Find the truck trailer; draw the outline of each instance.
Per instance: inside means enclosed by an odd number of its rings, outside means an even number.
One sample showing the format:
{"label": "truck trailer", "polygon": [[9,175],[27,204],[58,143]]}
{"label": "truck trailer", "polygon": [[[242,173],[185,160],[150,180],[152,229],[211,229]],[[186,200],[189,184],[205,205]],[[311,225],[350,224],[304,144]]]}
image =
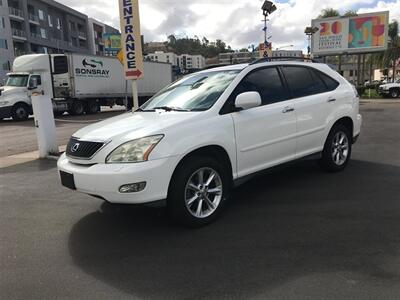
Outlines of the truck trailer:
{"label": "truck trailer", "polygon": [[[14,60],[12,72],[7,74],[8,78],[5,85],[0,91],[0,119],[11,117],[18,121],[27,119],[32,112],[31,99],[32,89],[46,91],[51,94],[54,114],[60,115],[67,111],[70,115],[93,114],[99,112],[101,106],[128,105],[132,102],[131,83],[123,78],[123,66],[115,57],[109,57],[67,53],[69,54],[36,54],[20,56]],[[139,101],[143,102],[172,82],[172,68],[170,64],[145,61],[144,66],[144,74],[143,79],[138,80],[138,87]]]}

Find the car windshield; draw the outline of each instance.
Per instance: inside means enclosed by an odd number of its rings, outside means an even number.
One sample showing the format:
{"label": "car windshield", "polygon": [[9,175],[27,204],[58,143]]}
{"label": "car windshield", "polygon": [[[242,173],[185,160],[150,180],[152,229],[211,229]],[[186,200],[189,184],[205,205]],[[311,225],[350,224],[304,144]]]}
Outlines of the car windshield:
{"label": "car windshield", "polygon": [[187,76],[165,88],[144,104],[141,106],[140,110],[145,111],[153,111],[156,109],[183,111],[203,111],[211,108],[218,99],[241,70],[230,70],[228,71],[212,71],[193,74]]}
{"label": "car windshield", "polygon": [[28,78],[30,76],[26,75],[10,75],[6,83],[6,86],[19,87],[25,87],[27,86]]}

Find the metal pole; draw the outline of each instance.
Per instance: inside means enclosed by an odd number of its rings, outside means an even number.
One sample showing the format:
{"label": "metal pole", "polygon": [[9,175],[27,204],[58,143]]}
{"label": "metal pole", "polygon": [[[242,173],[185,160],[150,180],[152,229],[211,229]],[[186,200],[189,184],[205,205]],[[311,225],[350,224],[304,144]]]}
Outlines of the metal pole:
{"label": "metal pole", "polygon": [[265,50],[267,46],[267,16],[268,15],[264,14],[264,30],[265,28],[264,33],[264,40]]}
{"label": "metal pole", "polygon": [[132,88],[133,104],[133,111],[137,110],[139,107],[138,95],[137,80],[132,80]]}

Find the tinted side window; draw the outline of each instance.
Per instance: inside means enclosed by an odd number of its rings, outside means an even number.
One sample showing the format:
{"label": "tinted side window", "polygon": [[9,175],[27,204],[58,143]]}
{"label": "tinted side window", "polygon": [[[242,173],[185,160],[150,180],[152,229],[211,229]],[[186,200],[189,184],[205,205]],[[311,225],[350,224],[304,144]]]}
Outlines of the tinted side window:
{"label": "tinted side window", "polygon": [[318,74],[322,79],[327,87],[328,91],[332,91],[336,89],[339,85],[339,83],[335,80],[333,79],[329,76],[321,72],[317,72]]}
{"label": "tinted side window", "polygon": [[42,84],[41,81],[41,76],[39,75],[33,75],[30,77],[30,81],[29,85],[31,85],[32,84],[34,79],[36,79],[36,82],[37,86],[38,86]]}
{"label": "tinted side window", "polygon": [[257,91],[261,96],[262,100],[262,104],[265,105],[285,100],[288,98],[286,91],[284,88],[279,74],[277,68],[272,67],[270,68],[266,68],[254,71],[247,75],[237,87],[233,94],[233,102],[236,98],[236,96],[242,93],[252,91]]}
{"label": "tinted side window", "polygon": [[310,70],[308,68],[295,66],[282,66],[283,72],[287,81],[293,97],[296,98],[322,93],[328,91],[323,81],[315,74]]}
{"label": "tinted side window", "polygon": [[55,56],[54,59],[54,74],[63,74],[68,72],[68,64],[67,57],[65,56]]}

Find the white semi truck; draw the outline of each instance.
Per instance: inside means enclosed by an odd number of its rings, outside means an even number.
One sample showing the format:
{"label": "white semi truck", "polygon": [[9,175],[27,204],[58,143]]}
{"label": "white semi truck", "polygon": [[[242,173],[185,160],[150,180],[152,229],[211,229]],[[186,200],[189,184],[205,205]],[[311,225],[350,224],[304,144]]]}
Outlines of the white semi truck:
{"label": "white semi truck", "polygon": [[[8,76],[5,86],[0,88],[0,119],[11,117],[15,120],[26,120],[32,112],[31,97],[32,90],[41,90],[51,95],[54,113],[60,115],[67,111],[72,115],[91,114],[97,113],[101,106],[123,105],[131,102],[131,84],[124,79],[122,65],[116,58],[78,54],[33,54],[18,57],[14,60],[12,72]],[[165,86],[172,82],[172,69],[171,64],[151,62],[144,62],[144,77],[138,81],[138,90],[139,98],[142,102],[152,96]]]}

